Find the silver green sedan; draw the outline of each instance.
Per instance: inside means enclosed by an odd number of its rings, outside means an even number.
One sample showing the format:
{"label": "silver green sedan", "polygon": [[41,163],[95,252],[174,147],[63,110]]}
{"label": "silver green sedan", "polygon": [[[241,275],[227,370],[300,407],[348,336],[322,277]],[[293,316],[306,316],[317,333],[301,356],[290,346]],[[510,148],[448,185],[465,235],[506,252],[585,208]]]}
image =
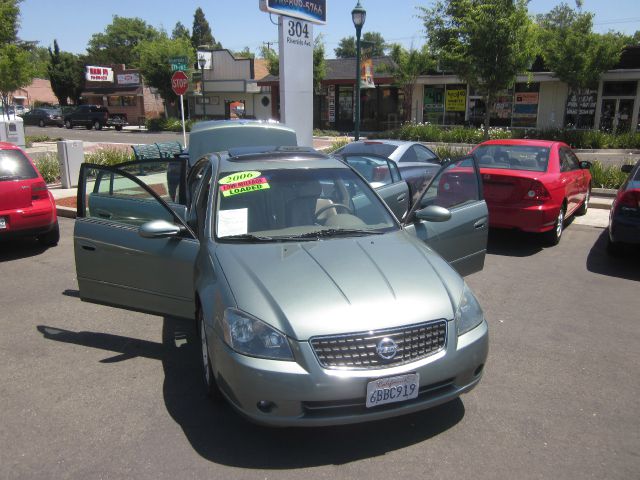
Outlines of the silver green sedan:
{"label": "silver green sedan", "polygon": [[239,413],[258,423],[277,426],[335,425],[376,420],[414,412],[447,402],[474,388],[481,379],[488,351],[488,327],[479,303],[461,276],[482,269],[487,241],[487,212],[474,159],[469,158],[444,165],[401,223],[368,183],[346,163],[307,149],[286,148],[260,153],[229,152],[205,155],[182,176],[177,193],[169,195],[166,172],[175,160],[133,162],[115,167],[86,164],[82,165],[74,243],[78,283],[81,299],[129,309],[196,320],[200,339],[204,383],[211,397],[225,398]]}

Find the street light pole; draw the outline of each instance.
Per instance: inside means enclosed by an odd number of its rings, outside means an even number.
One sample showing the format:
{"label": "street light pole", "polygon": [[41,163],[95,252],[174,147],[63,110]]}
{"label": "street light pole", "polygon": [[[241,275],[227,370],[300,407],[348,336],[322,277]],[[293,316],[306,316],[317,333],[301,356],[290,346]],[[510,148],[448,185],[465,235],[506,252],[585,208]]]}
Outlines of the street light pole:
{"label": "street light pole", "polygon": [[356,30],[356,65],[355,88],[355,120],[354,137],[356,141],[359,140],[360,128],[360,81],[361,75],[360,68],[361,46],[360,41],[362,28],[365,22],[366,16],[366,11],[361,5],[359,0],[357,4],[352,11],[352,20]]}
{"label": "street light pole", "polygon": [[203,109],[203,120],[206,119],[206,115],[205,94],[206,89],[205,86],[205,79],[204,68],[206,65],[206,60],[204,56],[200,56],[198,60],[201,70],[202,99]]}

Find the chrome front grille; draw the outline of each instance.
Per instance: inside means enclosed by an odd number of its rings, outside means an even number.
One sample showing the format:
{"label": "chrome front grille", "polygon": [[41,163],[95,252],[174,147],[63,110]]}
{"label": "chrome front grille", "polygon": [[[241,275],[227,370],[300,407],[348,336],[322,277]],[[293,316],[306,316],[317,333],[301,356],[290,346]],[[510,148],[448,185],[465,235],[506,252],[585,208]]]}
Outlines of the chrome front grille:
{"label": "chrome front grille", "polygon": [[[317,337],[311,338],[310,343],[318,360],[322,367],[334,369],[367,369],[382,368],[400,365],[416,361],[431,355],[443,349],[446,343],[447,323],[444,319],[389,329],[340,335]],[[378,351],[378,347],[383,340],[385,344],[396,343],[396,355],[387,360]]]}

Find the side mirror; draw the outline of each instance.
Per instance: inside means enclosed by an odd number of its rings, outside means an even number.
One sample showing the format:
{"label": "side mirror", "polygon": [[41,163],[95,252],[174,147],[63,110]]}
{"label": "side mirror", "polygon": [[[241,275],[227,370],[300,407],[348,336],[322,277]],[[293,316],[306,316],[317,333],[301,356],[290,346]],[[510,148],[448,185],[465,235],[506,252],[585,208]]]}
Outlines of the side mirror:
{"label": "side mirror", "polygon": [[443,207],[435,205],[431,205],[415,212],[415,216],[420,220],[435,222],[441,222],[448,221],[451,217],[451,212],[447,209]]}
{"label": "side mirror", "polygon": [[580,161],[580,165],[579,163],[581,169],[590,169],[592,165],[592,163],[588,161]]}
{"label": "side mirror", "polygon": [[139,235],[144,238],[161,238],[176,237],[182,232],[182,227],[179,226],[164,220],[153,220],[145,223],[139,227],[138,232]]}
{"label": "side mirror", "polygon": [[635,165],[630,164],[626,164],[621,166],[621,171],[628,174],[629,173],[633,170],[634,166]]}

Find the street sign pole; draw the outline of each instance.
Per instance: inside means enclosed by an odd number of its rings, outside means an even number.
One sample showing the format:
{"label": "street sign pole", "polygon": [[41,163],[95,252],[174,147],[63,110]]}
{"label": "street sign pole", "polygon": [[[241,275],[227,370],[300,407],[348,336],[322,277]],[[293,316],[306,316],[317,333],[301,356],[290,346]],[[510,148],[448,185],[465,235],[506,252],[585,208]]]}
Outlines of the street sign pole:
{"label": "street sign pole", "polygon": [[180,101],[181,119],[182,123],[183,139],[183,143],[185,148],[187,147],[186,134],[185,124],[184,109],[183,95],[180,95]]}

